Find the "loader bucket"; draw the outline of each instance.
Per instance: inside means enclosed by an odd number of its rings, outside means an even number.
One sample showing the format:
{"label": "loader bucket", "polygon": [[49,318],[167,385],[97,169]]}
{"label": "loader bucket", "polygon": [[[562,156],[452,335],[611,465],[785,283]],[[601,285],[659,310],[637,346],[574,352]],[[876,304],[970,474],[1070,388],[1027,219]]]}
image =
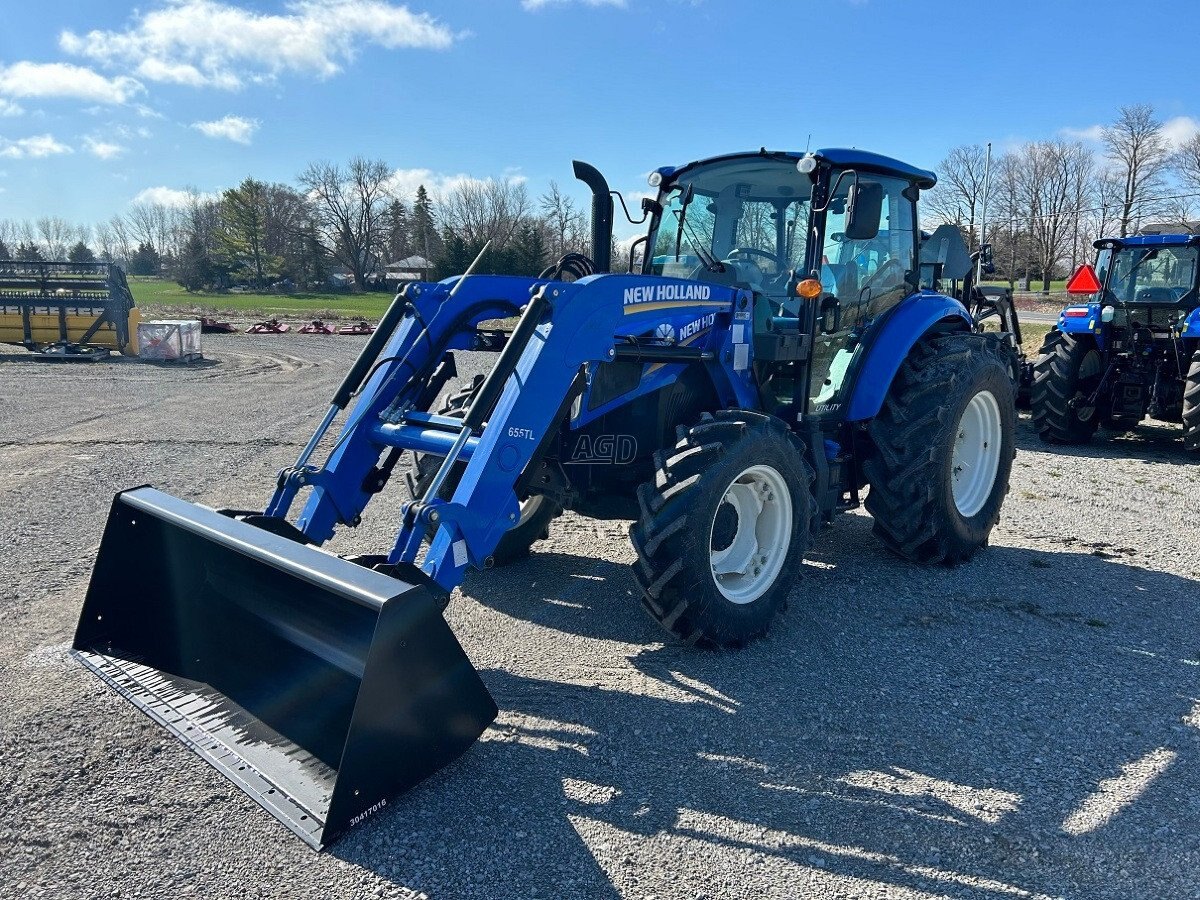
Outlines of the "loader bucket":
{"label": "loader bucket", "polygon": [[415,568],[403,579],[388,576],[144,486],[114,498],[75,638],[72,653],[99,677],[215,767],[312,847],[319,849],[464,752],[496,716],[495,703],[441,615],[440,589]]}

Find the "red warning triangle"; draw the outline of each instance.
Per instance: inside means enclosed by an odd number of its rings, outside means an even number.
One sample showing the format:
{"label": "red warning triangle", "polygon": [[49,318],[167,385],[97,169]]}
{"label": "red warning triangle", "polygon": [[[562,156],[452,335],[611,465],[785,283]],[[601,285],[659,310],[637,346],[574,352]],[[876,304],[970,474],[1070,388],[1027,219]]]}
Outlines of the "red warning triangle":
{"label": "red warning triangle", "polygon": [[1066,289],[1069,294],[1093,294],[1099,292],[1102,287],[1095,270],[1089,263],[1080,266],[1068,281]]}

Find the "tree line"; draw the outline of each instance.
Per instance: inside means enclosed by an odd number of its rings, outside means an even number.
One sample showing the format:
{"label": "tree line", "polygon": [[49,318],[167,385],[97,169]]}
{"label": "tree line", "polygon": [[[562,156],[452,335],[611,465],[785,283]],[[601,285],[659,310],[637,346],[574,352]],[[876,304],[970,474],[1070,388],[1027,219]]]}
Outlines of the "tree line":
{"label": "tree line", "polygon": [[176,280],[189,291],[218,290],[239,284],[256,289],[317,290],[328,288],[335,273],[352,290],[387,289],[387,264],[421,256],[434,279],[463,272],[490,240],[481,270],[497,274],[535,275],[565,252],[590,252],[587,217],[554,181],[543,195],[533,197],[522,179],[462,180],[435,197],[423,184],[409,197],[396,187],[394,172],[383,160],[355,157],[344,165],[325,162],[309,164],[293,185],[260,181],[251,176],[215,197],[190,190],[182,203],[139,202],[103,223],[88,227],[50,216],[31,220],[0,220],[0,259],[19,259],[117,262],[133,275],[161,275]]}
{"label": "tree line", "polygon": [[[168,276],[192,291],[224,289],[237,284],[259,289],[325,289],[334,280],[355,290],[386,289],[386,265],[417,256],[428,262],[428,275],[437,279],[463,272],[490,241],[480,272],[533,275],[568,251],[590,253],[588,219],[554,181],[543,195],[533,197],[522,179],[463,180],[434,195],[422,184],[410,196],[397,186],[395,171],[382,160],[357,157],[344,164],[312,163],[291,184],[263,182],[252,177],[216,196],[190,191],[183,203],[139,202],[103,223],[86,227],[52,216],[20,221],[0,220],[0,258],[118,262],[133,274]],[[1001,278],[1039,280],[1047,291],[1050,281],[1091,257],[1090,243],[1099,236],[1126,236],[1151,225],[1179,229],[1193,223],[1200,201],[1200,133],[1176,148],[1151,105],[1124,106],[1114,121],[1100,130],[1100,155],[1078,140],[1031,141],[998,156],[991,167],[986,236]],[[986,149],[973,145],[953,148],[937,167],[939,182],[922,203],[926,226],[949,223],[960,227],[973,250],[980,243],[985,187]],[[614,246],[614,268],[623,269],[622,248]]]}
{"label": "tree line", "polygon": [[1178,231],[1195,227],[1200,202],[1200,133],[1174,148],[1161,119],[1150,105],[1123,106],[1115,120],[1101,129],[1099,156],[1080,141],[1054,140],[1030,142],[1005,152],[992,161],[986,223],[982,221],[987,151],[980,145],[954,147],[937,168],[939,183],[927,197],[922,210],[928,223],[957,225],[974,251],[982,236],[992,247],[998,275],[1012,285],[1019,280],[1041,281],[1043,291],[1049,291],[1050,281],[1092,258],[1091,242],[1103,236],[1125,237],[1147,228]]}

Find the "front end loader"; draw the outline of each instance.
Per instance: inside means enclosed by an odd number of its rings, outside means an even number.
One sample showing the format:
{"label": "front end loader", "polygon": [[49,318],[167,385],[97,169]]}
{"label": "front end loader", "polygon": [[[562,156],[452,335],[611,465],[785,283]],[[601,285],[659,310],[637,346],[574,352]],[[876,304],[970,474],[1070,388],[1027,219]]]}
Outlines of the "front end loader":
{"label": "front end loader", "polygon": [[[935,184],[934,174],[876,154],[841,149],[802,154],[763,150],[659,169],[650,176],[658,196],[645,200],[639,264],[622,274],[608,271],[614,201],[600,172],[579,162],[574,171],[593,190],[593,259],[570,253],[535,278],[466,274],[440,282],[408,284],[397,296],[296,461],[281,471],[274,494],[261,510],[211,510],[141,487],[115,498],[73,646],[80,661],[205,758],[315,848],[324,846],[470,746],[496,715],[495,704],[440,613],[469,571],[484,571],[529,551],[562,512],[629,521],[643,608],[678,640],[734,648],[765,633],[793,589],[813,533],[840,512],[865,503],[882,543],[899,557],[926,563],[960,563],[984,546],[1000,514],[1014,452],[1013,358],[1006,335],[981,332],[963,302],[920,286],[917,195]],[[410,492],[393,545],[376,554],[340,558],[320,548],[341,527],[354,527],[404,462]],[[457,377],[456,353],[495,353],[491,372],[464,385]],[[136,565],[152,571],[131,592],[127,572]],[[318,448],[344,413],[340,431],[318,461]],[[520,316],[512,331],[495,330],[494,320]]]}

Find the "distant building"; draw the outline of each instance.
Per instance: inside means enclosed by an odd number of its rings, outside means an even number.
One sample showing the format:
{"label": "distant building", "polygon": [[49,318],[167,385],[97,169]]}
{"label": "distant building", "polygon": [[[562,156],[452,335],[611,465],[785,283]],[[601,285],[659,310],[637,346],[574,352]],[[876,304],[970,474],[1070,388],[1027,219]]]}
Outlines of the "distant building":
{"label": "distant building", "polygon": [[387,263],[385,267],[385,278],[388,283],[406,281],[427,281],[434,265],[424,257],[417,255],[413,255],[400,260]]}
{"label": "distant building", "polygon": [[1153,223],[1142,226],[1138,233],[1144,235],[1179,234],[1200,234],[1200,221],[1173,222]]}

